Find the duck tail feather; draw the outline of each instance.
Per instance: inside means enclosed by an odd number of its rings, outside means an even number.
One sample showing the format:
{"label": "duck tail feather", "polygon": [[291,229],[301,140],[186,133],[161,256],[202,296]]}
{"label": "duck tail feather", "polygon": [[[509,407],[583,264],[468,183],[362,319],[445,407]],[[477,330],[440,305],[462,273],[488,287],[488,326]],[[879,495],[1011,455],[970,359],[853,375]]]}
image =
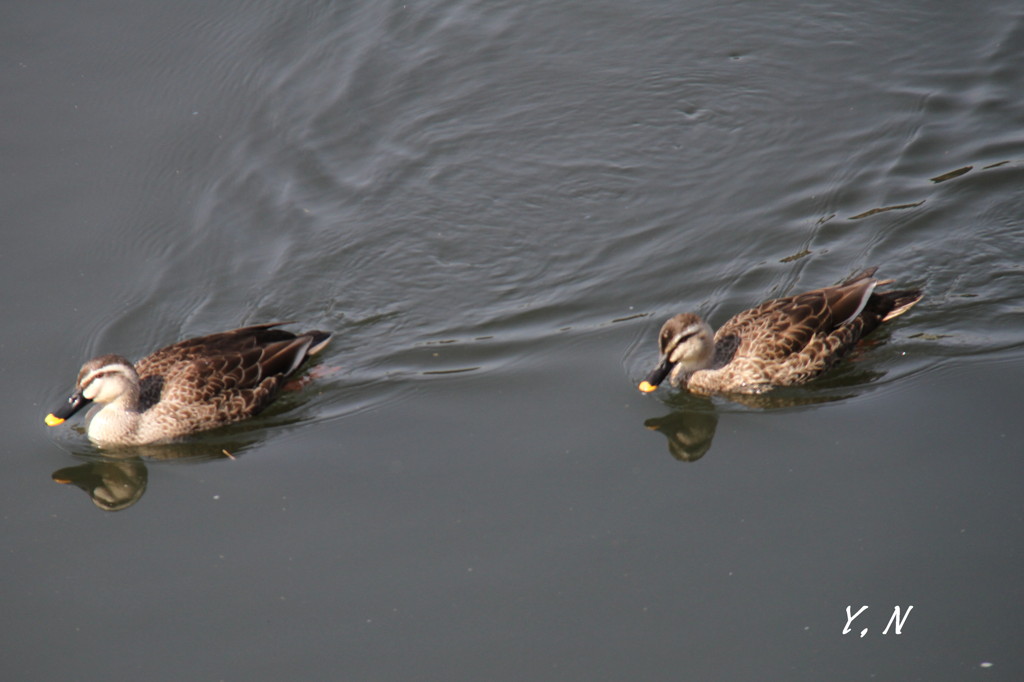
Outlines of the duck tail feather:
{"label": "duck tail feather", "polygon": [[920,290],[903,290],[880,293],[878,295],[884,297],[886,301],[892,305],[891,310],[882,318],[882,322],[886,322],[895,318],[905,313],[923,298],[923,292]]}

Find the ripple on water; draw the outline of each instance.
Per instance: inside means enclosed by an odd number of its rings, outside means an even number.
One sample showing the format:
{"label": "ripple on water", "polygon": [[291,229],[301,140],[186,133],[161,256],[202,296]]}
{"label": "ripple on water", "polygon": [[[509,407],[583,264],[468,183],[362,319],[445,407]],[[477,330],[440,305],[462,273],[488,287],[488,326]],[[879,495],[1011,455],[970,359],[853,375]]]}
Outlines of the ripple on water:
{"label": "ripple on water", "polygon": [[[130,337],[139,353],[178,338],[249,322],[286,318],[339,332],[330,351],[347,368],[317,410],[357,409],[372,391],[348,391],[346,382],[399,400],[403,383],[527,364],[565,339],[617,324],[632,328],[634,344],[616,354],[628,376],[653,358],[655,332],[663,319],[680,310],[698,310],[717,323],[762,300],[839,281],[861,267],[878,264],[880,275],[925,288],[925,301],[891,330],[885,352],[870,352],[866,374],[842,374],[853,383],[900,377],[903,351],[934,363],[1019,345],[1022,238],[1019,226],[1022,143],[1006,125],[1008,96],[1019,83],[1000,57],[1021,36],[1017,19],[978,73],[947,59],[876,83],[858,77],[838,90],[827,68],[793,81],[791,52],[823,27],[811,22],[783,40],[763,43],[740,24],[730,28],[750,40],[746,49],[696,53],[673,36],[692,28],[678,15],[648,42],[616,40],[603,21],[585,39],[609,43],[597,64],[560,36],[519,30],[544,10],[517,6],[495,10],[463,2],[425,9],[379,4],[276,10],[237,30],[232,45],[252,45],[252,59],[210,63],[236,100],[236,127],[226,132],[195,187],[193,222],[172,235],[151,231],[128,246],[149,253],[142,284],[115,317],[99,323],[98,337]],[[860,36],[836,43],[835,60],[866,49]],[[835,116],[811,115],[823,100]],[[656,25],[661,16],[635,18]],[[898,42],[901,55],[916,48]]]}

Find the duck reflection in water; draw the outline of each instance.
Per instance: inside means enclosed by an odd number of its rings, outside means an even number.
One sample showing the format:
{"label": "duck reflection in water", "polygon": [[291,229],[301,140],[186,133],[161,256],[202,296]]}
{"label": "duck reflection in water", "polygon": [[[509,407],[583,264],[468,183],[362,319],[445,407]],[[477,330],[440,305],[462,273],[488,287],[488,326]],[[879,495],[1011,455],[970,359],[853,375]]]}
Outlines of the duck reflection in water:
{"label": "duck reflection in water", "polygon": [[87,493],[96,507],[105,511],[121,511],[134,505],[142,498],[148,486],[149,476],[147,461],[159,463],[174,461],[201,462],[215,460],[236,459],[247,449],[262,440],[251,434],[244,438],[234,437],[209,440],[137,447],[99,454],[94,452],[80,455],[86,461],[75,466],[60,468],[50,476],[57,483],[75,486]]}
{"label": "duck reflection in water", "polygon": [[659,432],[667,438],[669,452],[677,461],[692,462],[704,456],[711,447],[718,423],[718,416],[712,409],[708,411],[685,411],[673,412],[661,417],[648,419],[644,423],[645,427]]}
{"label": "duck reflection in water", "polygon": [[146,489],[148,481],[148,471],[141,459],[133,458],[119,461],[114,460],[89,462],[71,467],[66,467],[53,472],[52,479],[57,483],[74,485],[88,494],[93,503],[99,508],[105,511],[119,511],[132,506],[141,498]]}
{"label": "duck reflection in water", "polygon": [[[682,393],[672,397],[670,403],[675,409],[666,415],[645,420],[644,427],[657,431],[667,438],[669,453],[678,461],[693,462],[701,458],[710,450],[720,417],[711,397]],[[846,399],[854,395],[848,392],[841,394],[828,391],[821,393],[810,393],[796,389],[783,390],[766,395],[752,395],[730,396],[733,401],[756,410],[780,409],[814,405]],[[857,374],[856,383],[867,383],[869,376],[876,377],[881,374],[861,372]],[[733,408],[730,412],[739,414],[744,411]],[[846,380],[854,383],[849,376]]]}

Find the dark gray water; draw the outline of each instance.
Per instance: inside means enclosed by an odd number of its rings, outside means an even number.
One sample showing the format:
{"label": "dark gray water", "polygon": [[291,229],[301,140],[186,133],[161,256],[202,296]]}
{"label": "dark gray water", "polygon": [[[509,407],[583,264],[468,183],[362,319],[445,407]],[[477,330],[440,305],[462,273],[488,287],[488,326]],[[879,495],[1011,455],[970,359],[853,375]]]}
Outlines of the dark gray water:
{"label": "dark gray water", "polygon": [[[5,420],[3,635],[5,679],[854,680],[1022,679],[1021,369],[1024,364],[1024,13],[1017,4],[855,3],[504,2],[160,2],[14,3],[0,7],[3,281]],[[178,446],[105,457],[72,428],[46,429],[41,417],[68,393],[83,359],[110,351],[136,358],[170,341],[249,323],[284,319],[337,332],[314,382],[255,421]],[[769,410],[634,388],[656,359],[656,330],[671,313],[696,309],[716,324],[762,299],[833,283],[868,265],[927,296],[825,380],[780,394]]]}

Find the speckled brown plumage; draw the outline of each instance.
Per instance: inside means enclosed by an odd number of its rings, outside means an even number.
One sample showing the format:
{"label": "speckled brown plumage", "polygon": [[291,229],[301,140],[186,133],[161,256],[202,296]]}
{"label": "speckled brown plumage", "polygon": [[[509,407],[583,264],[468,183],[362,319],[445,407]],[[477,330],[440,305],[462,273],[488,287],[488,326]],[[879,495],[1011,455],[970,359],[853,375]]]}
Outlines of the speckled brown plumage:
{"label": "speckled brown plumage", "polygon": [[711,339],[710,328],[694,313],[684,313],[669,319],[660,332],[661,363],[641,385],[641,390],[651,391],[667,376],[671,384],[699,393],[762,393],[774,387],[801,384],[834,366],[859,340],[881,324],[905,312],[920,300],[922,293],[918,290],[878,292],[875,287],[892,282],[874,279],[875,268],[870,268],[835,286],[826,287],[789,297],[771,300],[736,315],[725,323]]}
{"label": "speckled brown plumage", "polygon": [[306,358],[322,349],[330,337],[328,332],[314,331],[297,334],[276,328],[280,323],[251,326],[183,341],[158,350],[133,365],[120,355],[105,355],[86,362],[79,374],[76,390],[67,407],[49,416],[46,422],[55,426],[93,399],[106,405],[90,412],[88,430],[89,438],[102,445],[133,445],[173,440],[182,436],[249,418],[257,414],[273,401],[284,383]]}

